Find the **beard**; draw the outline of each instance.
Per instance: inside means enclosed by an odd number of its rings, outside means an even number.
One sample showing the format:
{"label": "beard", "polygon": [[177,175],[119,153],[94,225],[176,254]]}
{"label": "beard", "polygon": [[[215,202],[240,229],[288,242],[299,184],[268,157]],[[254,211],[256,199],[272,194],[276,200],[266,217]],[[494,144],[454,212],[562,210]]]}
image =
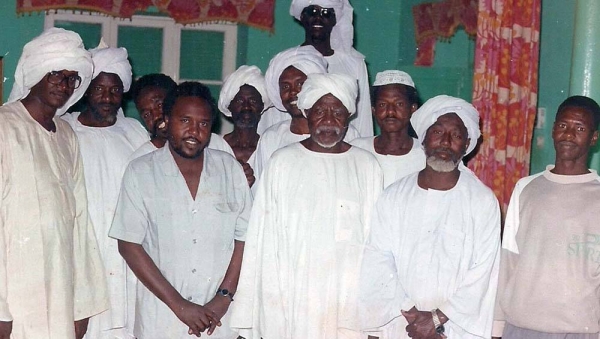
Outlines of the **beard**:
{"label": "beard", "polygon": [[[314,141],[321,147],[329,149],[333,147],[343,140],[344,135],[342,133],[342,129],[338,127],[322,126],[316,128],[315,134],[316,138],[314,138]],[[320,141],[318,137],[320,133],[325,133],[329,132],[333,132],[337,134],[339,136],[334,141],[327,143]]]}
{"label": "beard", "polygon": [[431,155],[433,156],[428,156],[426,159],[426,164],[434,170],[434,171],[439,172],[445,172],[443,173],[451,172],[456,168],[462,159],[462,157],[456,161],[439,159],[435,156]]}
{"label": "beard", "polygon": [[114,124],[116,122],[119,106],[117,106],[109,104],[103,104],[100,106],[108,106],[112,108],[112,112],[108,115],[104,115],[100,110],[93,106],[89,107],[91,113],[97,121],[103,121],[110,124]]}

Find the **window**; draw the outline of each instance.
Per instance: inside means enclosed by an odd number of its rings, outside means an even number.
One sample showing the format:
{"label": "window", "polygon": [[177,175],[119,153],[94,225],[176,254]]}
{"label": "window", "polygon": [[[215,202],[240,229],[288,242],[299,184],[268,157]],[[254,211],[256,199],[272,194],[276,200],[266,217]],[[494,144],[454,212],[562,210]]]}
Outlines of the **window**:
{"label": "window", "polygon": [[[177,82],[193,80],[201,82],[209,86],[214,97],[218,99],[218,95],[225,76],[235,71],[237,47],[237,24],[211,24],[183,25],[175,23],[173,19],[164,16],[136,15],[130,20],[114,18],[94,13],[74,13],[70,11],[60,11],[46,15],[45,28],[59,27],[75,31],[81,35],[87,49],[96,47],[101,37],[109,46],[126,47],[133,70],[134,78],[151,73],[163,73],[169,75]],[[131,102],[124,109],[127,115],[139,119],[139,115]],[[226,120],[222,119],[221,135],[232,131],[232,125]]]}

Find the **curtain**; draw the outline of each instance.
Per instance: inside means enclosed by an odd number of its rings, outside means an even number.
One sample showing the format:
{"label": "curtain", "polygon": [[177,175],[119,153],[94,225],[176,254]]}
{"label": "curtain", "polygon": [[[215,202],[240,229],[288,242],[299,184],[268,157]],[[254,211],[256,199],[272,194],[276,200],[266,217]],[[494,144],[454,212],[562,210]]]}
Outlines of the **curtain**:
{"label": "curtain", "polygon": [[469,165],[483,182],[493,189],[500,202],[503,211],[505,211],[515,184],[520,178],[529,175],[531,145],[537,102],[540,20],[541,0],[480,0],[479,4],[473,90],[473,104],[478,110],[481,116],[483,141],[478,152]]}
{"label": "curtain", "polygon": [[99,12],[108,15],[121,18],[130,18],[137,11],[142,11],[151,6],[155,6],[162,12],[167,14],[177,22],[183,24],[226,21],[237,22],[265,30],[272,31],[274,22],[274,10],[275,0],[17,0],[17,13],[21,14],[49,10],[81,10]]}

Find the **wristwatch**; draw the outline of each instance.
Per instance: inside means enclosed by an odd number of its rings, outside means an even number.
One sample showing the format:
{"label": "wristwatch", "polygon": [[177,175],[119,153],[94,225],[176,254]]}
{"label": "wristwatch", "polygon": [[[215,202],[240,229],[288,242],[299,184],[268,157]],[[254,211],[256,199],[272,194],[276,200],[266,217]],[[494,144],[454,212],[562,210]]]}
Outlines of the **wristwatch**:
{"label": "wristwatch", "polygon": [[432,313],[432,317],[436,333],[441,335],[444,334],[445,330],[445,329],[439,318],[438,314],[437,313],[437,309],[434,309],[430,312]]}
{"label": "wristwatch", "polygon": [[229,297],[232,302],[234,301],[233,296],[233,294],[226,289],[218,289],[217,294],[225,297]]}

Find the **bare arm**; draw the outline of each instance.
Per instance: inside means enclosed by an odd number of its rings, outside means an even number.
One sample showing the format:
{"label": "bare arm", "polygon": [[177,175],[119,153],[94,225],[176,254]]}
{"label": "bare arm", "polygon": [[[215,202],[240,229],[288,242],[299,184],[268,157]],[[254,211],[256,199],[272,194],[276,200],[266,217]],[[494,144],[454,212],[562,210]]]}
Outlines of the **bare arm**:
{"label": "bare arm", "polygon": [[[244,247],[245,242],[236,240],[234,244],[234,250],[227,270],[222,283],[219,288],[220,290],[226,289],[229,293],[234,294],[236,292],[239,279]],[[206,304],[205,307],[213,311],[219,319],[223,317],[227,311],[232,301],[228,296],[216,295],[213,299]],[[208,333],[212,335],[212,331]]]}
{"label": "bare arm", "polygon": [[200,337],[200,332],[208,328],[210,333],[220,323],[218,318],[213,311],[184,299],[178,292],[166,279],[141,245],[120,240],[118,242],[119,252],[125,260],[128,265],[141,282],[158,298],[166,304],[182,322],[186,324],[190,329],[190,333]]}

